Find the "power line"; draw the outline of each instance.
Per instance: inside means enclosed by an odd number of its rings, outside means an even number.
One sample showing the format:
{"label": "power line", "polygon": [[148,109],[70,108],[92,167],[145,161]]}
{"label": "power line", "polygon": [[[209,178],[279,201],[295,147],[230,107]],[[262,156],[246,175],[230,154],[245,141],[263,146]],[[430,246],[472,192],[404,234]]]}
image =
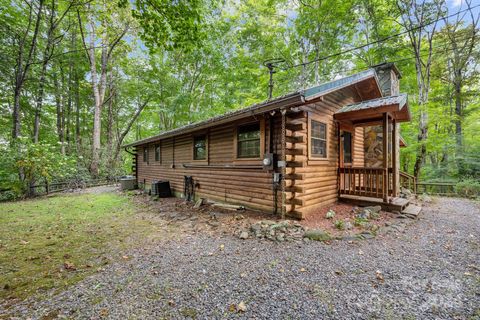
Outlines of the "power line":
{"label": "power line", "polygon": [[403,31],[386,37],[375,41],[369,42],[359,46],[350,48],[339,52],[318,58],[305,62],[297,64],[282,68],[284,70],[308,65],[318,61],[322,61],[351,52],[370,46],[376,44],[387,41],[394,38],[422,28],[437,22],[441,20],[447,19],[460,14],[461,13],[480,7],[480,4],[478,5],[461,10],[453,14],[447,16],[443,16],[428,23],[418,25],[418,26]]}
{"label": "power line", "polygon": [[[350,68],[339,70],[338,70],[332,74],[332,73],[325,72],[320,74],[320,75],[325,76],[330,76],[334,75],[339,76],[344,75],[344,74],[349,72],[358,71],[358,72],[370,69],[372,67],[353,67],[355,68]],[[394,60],[390,60],[387,62],[394,63],[400,63],[416,59],[416,55],[405,57]],[[442,54],[455,50],[454,48],[444,48],[446,49],[432,51],[432,57],[436,57]],[[429,53],[427,53],[419,55],[419,57],[425,57],[429,55]],[[464,39],[464,40],[469,37],[467,36],[463,36],[456,39]],[[461,48],[457,50],[461,50]]]}

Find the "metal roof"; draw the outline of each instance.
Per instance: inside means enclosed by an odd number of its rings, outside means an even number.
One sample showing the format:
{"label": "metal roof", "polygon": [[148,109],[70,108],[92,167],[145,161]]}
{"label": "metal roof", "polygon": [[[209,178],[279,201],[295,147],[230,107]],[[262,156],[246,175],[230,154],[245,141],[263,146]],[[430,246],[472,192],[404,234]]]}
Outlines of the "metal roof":
{"label": "metal roof", "polygon": [[178,135],[203,129],[216,125],[237,120],[243,118],[257,114],[267,112],[281,108],[302,105],[306,101],[310,101],[319,97],[370,78],[374,78],[378,86],[377,74],[374,69],[370,69],[339,79],[335,80],[307,89],[294,92],[271,100],[267,100],[241,109],[230,112],[202,121],[190,124],[174,129],[160,133],[160,134],[123,145],[124,148],[143,144]]}
{"label": "metal roof", "polygon": [[340,109],[336,112],[337,114],[342,113],[361,110],[380,107],[385,106],[397,104],[399,105],[399,111],[406,105],[407,101],[407,94],[399,94],[401,95],[383,97],[362,102],[345,106]]}
{"label": "metal roof", "polygon": [[319,85],[305,90],[305,100],[309,101],[329,93],[365,80],[372,77],[378,82],[376,78],[376,73],[374,69],[369,69],[364,71],[357,73],[347,77],[342,78]]}

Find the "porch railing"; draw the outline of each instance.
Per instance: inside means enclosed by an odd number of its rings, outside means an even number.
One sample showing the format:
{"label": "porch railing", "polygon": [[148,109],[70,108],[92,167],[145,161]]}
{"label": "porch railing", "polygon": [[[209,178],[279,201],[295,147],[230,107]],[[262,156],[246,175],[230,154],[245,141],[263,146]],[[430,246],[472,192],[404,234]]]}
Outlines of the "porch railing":
{"label": "porch railing", "polygon": [[[339,172],[338,189],[340,194],[363,196],[369,197],[384,198],[393,194],[392,187],[392,168],[387,169],[388,174],[385,174],[385,170],[382,168],[354,167],[346,167],[344,168],[339,168]],[[386,183],[383,182],[386,178]]]}
{"label": "porch railing", "polygon": [[400,185],[405,188],[409,189],[411,191],[415,194],[417,193],[417,185],[415,176],[412,175],[405,172],[400,171],[399,173],[400,181]]}

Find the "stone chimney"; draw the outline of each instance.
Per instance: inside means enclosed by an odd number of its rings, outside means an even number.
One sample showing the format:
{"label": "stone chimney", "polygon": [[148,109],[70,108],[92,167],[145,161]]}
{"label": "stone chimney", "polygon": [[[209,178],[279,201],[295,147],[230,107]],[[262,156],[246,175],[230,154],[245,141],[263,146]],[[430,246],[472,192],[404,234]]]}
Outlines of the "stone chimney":
{"label": "stone chimney", "polygon": [[394,63],[383,63],[372,67],[375,69],[381,90],[383,96],[392,96],[400,94],[399,85],[399,79],[401,78],[401,74],[397,68]]}

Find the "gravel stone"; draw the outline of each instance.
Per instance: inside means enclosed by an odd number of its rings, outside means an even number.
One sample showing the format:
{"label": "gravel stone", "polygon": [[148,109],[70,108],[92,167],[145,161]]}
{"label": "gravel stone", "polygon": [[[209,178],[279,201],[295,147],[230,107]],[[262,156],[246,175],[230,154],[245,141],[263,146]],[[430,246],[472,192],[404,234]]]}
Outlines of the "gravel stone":
{"label": "gravel stone", "polygon": [[[462,319],[474,318],[479,315],[480,297],[478,283],[480,275],[480,220],[479,205],[468,200],[448,198],[432,198],[432,202],[425,207],[419,219],[405,225],[404,233],[394,232],[382,234],[368,241],[334,241],[329,244],[317,241],[299,242],[278,242],[255,239],[244,241],[233,235],[211,236],[201,233],[143,247],[126,253],[132,259],[117,262],[60,293],[53,292],[15,304],[0,303],[0,318],[35,319],[62,317],[72,319],[182,319],[186,318],[207,319]],[[242,313],[237,311],[242,301],[247,306]]]}

